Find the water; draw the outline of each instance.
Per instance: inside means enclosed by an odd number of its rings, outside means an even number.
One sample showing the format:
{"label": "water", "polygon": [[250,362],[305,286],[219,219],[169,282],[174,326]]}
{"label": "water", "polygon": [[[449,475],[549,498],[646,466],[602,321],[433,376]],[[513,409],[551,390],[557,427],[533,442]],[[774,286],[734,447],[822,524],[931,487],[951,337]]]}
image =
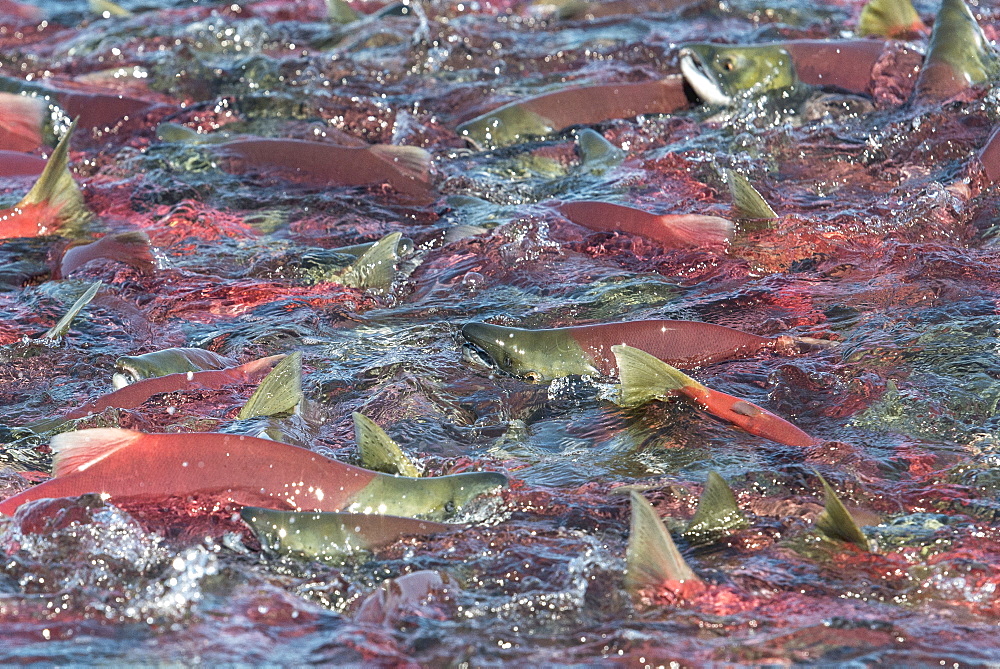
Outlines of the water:
{"label": "water", "polygon": [[[157,264],[151,275],[105,258],[59,278],[53,269],[67,241],[58,237],[0,240],[0,402],[5,406],[0,496],[23,491],[50,471],[49,437],[20,430],[110,391],[115,358],[172,346],[199,345],[242,360],[295,350],[304,352],[307,404],[296,418],[234,423],[250,387],[157,396],[135,410],[109,409],[60,429],[117,426],[153,432],[279,430],[291,442],[356,463],[351,411],[365,412],[435,474],[487,468],[507,472],[513,487],[468,516],[477,524],[435,537],[403,539],[363,562],[340,567],[264,556],[232,506],[181,498],[115,505],[93,498],[37,502],[0,523],[0,661],[52,664],[135,663],[500,665],[505,663],[752,664],[814,663],[963,665],[996,662],[1000,549],[998,426],[996,193],[968,183],[967,164],[997,121],[995,91],[979,91],[936,109],[915,110],[889,85],[877,91],[872,113],[808,121],[755,104],[724,112],[704,107],[594,126],[629,155],[624,164],[594,171],[581,167],[572,131],[491,151],[471,151],[453,127],[500,103],[574,82],[641,81],[677,72],[677,45],[689,40],[746,41],[841,36],[855,25],[862,3],[699,3],[683,10],[561,22],[524,3],[431,2],[345,28],[327,23],[321,2],[122,3],[134,17],[94,18],[84,2],[42,2],[47,24],[0,25],[0,74],[59,82],[120,67],[119,90],[164,105],[106,129],[76,132],[70,160],[99,232],[140,228],[149,234]],[[700,382],[768,408],[827,441],[813,450],[785,447],[737,430],[679,402],[625,410],[607,401],[608,384],[575,378],[541,386],[486,369],[463,357],[459,327],[471,319],[535,328],[643,318],[699,319],[766,335],[789,334],[835,340],[839,345],[792,358],[767,354],[698,370]],[[210,144],[158,142],[154,130],[164,120],[215,133],[421,145],[433,155],[435,195],[430,204],[407,199],[388,186],[322,187],[262,166],[231,174]],[[637,484],[674,527],[691,517],[709,469],[725,476],[752,522],[717,543],[680,547],[709,588],[682,602],[666,591],[633,601],[622,587],[629,499],[613,489]],[[730,247],[669,250],[643,238],[576,227],[546,205],[556,198],[602,198],[667,213],[731,214],[724,167],[741,168],[782,216],[774,229],[742,229]],[[298,259],[311,251],[370,241],[397,230],[416,242],[391,291],[383,295],[304,277]],[[879,548],[871,556],[819,537],[812,527],[823,500],[816,470],[877,523],[865,530]],[[383,580],[433,570],[448,588],[391,610],[382,623],[359,622],[357,611]],[[96,279],[106,287],[56,345],[35,342]],[[2,202],[15,203],[32,183],[22,177],[0,181]],[[976,9],[988,37],[996,37],[1000,16],[990,2]],[[926,20],[937,7],[917,3]]]}

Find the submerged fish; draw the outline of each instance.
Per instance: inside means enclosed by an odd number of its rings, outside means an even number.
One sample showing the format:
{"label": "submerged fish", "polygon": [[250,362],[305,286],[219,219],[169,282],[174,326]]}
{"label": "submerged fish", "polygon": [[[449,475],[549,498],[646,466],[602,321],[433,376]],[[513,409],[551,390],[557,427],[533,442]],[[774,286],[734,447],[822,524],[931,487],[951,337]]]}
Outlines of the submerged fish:
{"label": "submerged fish", "polygon": [[24,152],[32,151],[46,144],[47,135],[45,128],[48,105],[44,99],[8,92],[0,92],[0,150]]}
{"label": "submerged fish", "polygon": [[934,23],[927,54],[913,93],[913,99],[919,103],[935,104],[954,96],[971,86],[985,83],[997,77],[1000,72],[1000,60],[990,45],[964,0],[943,0]]}
{"label": "submerged fish", "polygon": [[689,369],[737,358],[750,356],[764,350],[791,352],[799,345],[803,346],[820,343],[812,339],[786,336],[764,337],[709,323],[672,320],[644,320],[636,321],[532,330],[475,322],[463,325],[462,336],[491,364],[510,374],[536,380],[548,380],[569,375],[614,375],[618,368],[611,348],[617,344],[626,344],[643,350],[672,365]]}
{"label": "submerged fish", "polygon": [[116,372],[113,377],[113,386],[118,389],[141,380],[175,374],[232,368],[240,365],[236,360],[205,349],[195,348],[170,348],[134,356],[123,356],[116,361]]}
{"label": "submerged fish", "polygon": [[299,178],[324,185],[358,186],[387,183],[400,193],[425,201],[433,198],[430,169],[431,157],[428,152],[417,147],[388,145],[342,146],[326,142],[290,139],[257,138],[232,140],[212,147],[220,156],[232,159],[223,168],[240,174],[250,168],[269,167],[289,170]]}
{"label": "submerged fish", "polygon": [[108,259],[134,267],[140,274],[152,275],[155,264],[148,235],[144,231],[134,230],[106,235],[97,241],[68,248],[61,259],[59,274],[64,277],[91,261],[99,259]]}
{"label": "submerged fish", "polygon": [[670,76],[660,80],[633,83],[599,84],[574,86],[512,102],[460,124],[456,129],[459,134],[477,148],[495,148],[556,132],[573,125],[588,125],[614,119],[625,119],[647,114],[665,114],[688,107],[690,103],[684,90],[683,77]]}
{"label": "submerged fish", "polygon": [[405,536],[437,534],[465,527],[460,524],[447,524],[390,515],[334,512],[316,513],[289,511],[245,506],[241,512],[242,519],[250,526],[265,552],[305,559],[313,559],[328,563],[341,564],[348,559],[390,544]]}
{"label": "submerged fish", "polygon": [[353,618],[355,623],[395,626],[402,615],[413,609],[419,611],[426,608],[429,602],[435,598],[446,600],[451,599],[453,592],[459,590],[458,584],[447,574],[432,570],[421,570],[401,575],[396,578],[386,580],[359,605]]}
{"label": "submerged fish", "polygon": [[55,233],[65,226],[85,221],[89,216],[79,189],[68,168],[68,147],[72,128],[57,145],[49,159],[43,172],[29,192],[13,207],[0,211],[0,239],[19,237],[33,237]]}
{"label": "submerged fish", "polygon": [[53,478],[0,503],[0,513],[11,515],[23,502],[46,497],[65,497],[97,492],[110,501],[207,495],[240,505],[300,511],[343,511],[441,519],[454,513],[475,497],[507,485],[507,477],[490,471],[429,478],[411,478],[385,475],[335,461],[303,448],[253,437],[213,433],[147,434],[124,429],[97,428],[58,434],[52,438]]}
{"label": "submerged fish", "polygon": [[869,94],[872,77],[872,70],[882,55],[885,45],[882,41],[866,39],[848,40],[794,40],[757,45],[687,44],[679,51],[681,70],[686,80],[704,102],[716,105],[729,105],[739,96],[764,94],[798,85],[833,87],[857,94]]}
{"label": "submerged fish", "polygon": [[[47,163],[45,159],[15,150],[0,150],[0,177],[37,177],[41,175]],[[0,145],[4,144],[0,139]]]}
{"label": "submerged fish", "polygon": [[656,214],[637,208],[601,201],[572,201],[555,204],[555,208],[572,222],[592,230],[601,231],[618,231],[640,235],[660,243],[669,248],[717,246],[730,241],[734,233],[733,222],[720,217],[694,214]]}
{"label": "submerged fish", "polygon": [[820,442],[786,420],[750,402],[707,387],[646,352],[626,345],[616,345],[611,348],[618,362],[621,385],[620,402],[623,406],[638,406],[655,399],[663,399],[669,397],[682,397],[707,412],[739,427],[751,434],[791,446],[808,447],[816,445]]}

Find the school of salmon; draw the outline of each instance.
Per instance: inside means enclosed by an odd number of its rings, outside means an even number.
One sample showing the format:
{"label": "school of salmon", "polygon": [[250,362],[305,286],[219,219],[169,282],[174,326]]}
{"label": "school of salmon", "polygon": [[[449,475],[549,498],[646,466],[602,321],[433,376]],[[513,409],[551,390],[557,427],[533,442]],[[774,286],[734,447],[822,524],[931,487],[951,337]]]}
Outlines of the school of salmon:
{"label": "school of salmon", "polygon": [[247,2],[0,0],[0,405],[0,662],[59,664],[360,664],[425,666],[589,663],[652,666],[834,664],[960,667],[1000,663],[1000,420],[1000,57],[995,50],[1000,10],[990,2],[719,0],[251,0]]}

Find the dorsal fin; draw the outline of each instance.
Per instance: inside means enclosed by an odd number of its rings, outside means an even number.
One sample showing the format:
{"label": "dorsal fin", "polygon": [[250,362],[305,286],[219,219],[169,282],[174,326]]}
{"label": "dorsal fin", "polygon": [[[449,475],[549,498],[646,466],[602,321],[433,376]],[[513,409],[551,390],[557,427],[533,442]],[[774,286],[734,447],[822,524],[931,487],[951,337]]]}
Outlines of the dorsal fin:
{"label": "dorsal fin", "polygon": [[739,508],[734,494],[730,487],[718,473],[713,470],[708,473],[707,480],[695,514],[685,530],[683,535],[703,536],[710,535],[745,526],[749,523]]}
{"label": "dorsal fin", "polygon": [[619,404],[623,406],[637,406],[659,398],[668,397],[671,391],[690,386],[702,387],[704,386],[682,372],[644,351],[622,344],[611,347],[617,363],[621,387]]}
{"label": "dorsal fin", "polygon": [[626,555],[626,566],[625,583],[626,589],[633,593],[639,590],[659,587],[668,581],[700,581],[678,550],[669,533],[653,507],[646,499],[634,491],[630,491],[631,509],[630,535]]}
{"label": "dorsal fin", "polygon": [[430,153],[420,147],[377,144],[369,147],[371,153],[388,162],[393,164],[403,176],[425,185],[430,184],[430,169],[432,158]]}
{"label": "dorsal fin", "polygon": [[390,289],[395,278],[396,273],[395,264],[398,258],[398,248],[402,235],[398,232],[394,232],[377,241],[341,274],[339,281],[344,285],[384,293]]}
{"label": "dorsal fin", "polygon": [[74,121],[54,149],[41,175],[31,189],[20,201],[17,206],[24,207],[31,205],[44,204],[54,210],[59,221],[72,221],[89,216],[79,189],[68,168],[68,154],[70,138],[76,126],[76,121]]}
{"label": "dorsal fin", "polygon": [[92,428],[55,435],[49,444],[53,454],[53,478],[76,472],[83,471],[117,451],[131,445],[145,436],[143,433],[121,428]]}
{"label": "dorsal fin", "polygon": [[89,286],[85,292],[78,298],[63,317],[49,330],[41,337],[45,339],[55,340],[63,336],[69,328],[72,322],[80,312],[94,297],[103,284],[100,280]]}
{"label": "dorsal fin", "polygon": [[773,220],[779,217],[744,175],[735,170],[727,169],[725,173],[733,202],[733,208],[738,218],[756,220]]}
{"label": "dorsal fin", "polygon": [[366,469],[410,477],[421,477],[421,469],[404,453],[397,443],[388,436],[383,429],[363,414],[356,412],[352,414],[354,422],[356,442],[359,450],[362,464]]}
{"label": "dorsal fin", "polygon": [[596,168],[606,169],[621,164],[627,155],[624,151],[607,140],[604,136],[589,128],[584,128],[577,133],[577,140],[582,166],[592,171]]}
{"label": "dorsal fin", "polygon": [[284,358],[270,371],[238,414],[237,419],[244,420],[260,416],[270,416],[280,413],[292,411],[303,399],[302,384],[302,351],[295,351]]}
{"label": "dorsal fin", "polygon": [[869,0],[862,10],[859,19],[857,34],[861,36],[882,36],[896,39],[923,32],[927,29],[910,0]]}
{"label": "dorsal fin", "polygon": [[863,551],[870,551],[869,542],[855,520],[840,500],[836,492],[819,473],[815,472],[824,487],[825,501],[825,509],[816,520],[817,529],[829,538],[854,544]]}

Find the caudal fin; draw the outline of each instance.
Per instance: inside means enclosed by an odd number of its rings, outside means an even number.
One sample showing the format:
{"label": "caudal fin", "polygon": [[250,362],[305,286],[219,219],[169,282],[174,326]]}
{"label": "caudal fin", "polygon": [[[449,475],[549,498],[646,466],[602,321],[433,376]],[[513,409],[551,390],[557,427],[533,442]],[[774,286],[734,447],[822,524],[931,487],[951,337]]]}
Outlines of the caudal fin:
{"label": "caudal fin", "polygon": [[292,411],[303,400],[302,383],[302,355],[300,351],[296,351],[280,361],[261,382],[257,389],[237,415],[237,420],[244,420],[260,416],[270,416],[280,413]]}
{"label": "caudal fin", "polygon": [[935,20],[924,64],[914,89],[914,99],[921,104],[936,104],[955,96],[969,87],[986,83],[1000,74],[1000,60],[990,45],[964,0],[943,0]]}
{"label": "caudal fin", "polygon": [[755,220],[773,220],[778,218],[777,214],[743,174],[737,171],[727,169],[725,172],[733,203],[733,209],[736,214],[737,218]]}
{"label": "caudal fin", "polygon": [[41,337],[45,339],[55,340],[61,338],[68,330],[72,322],[80,312],[95,296],[103,284],[100,280],[89,286],[87,290],[78,298],[63,317],[49,330]]}
{"label": "caudal fin", "polygon": [[425,150],[418,147],[377,144],[369,147],[369,152],[394,165],[403,177],[425,186],[430,185],[430,169],[432,158],[431,154]]}
{"label": "caudal fin", "polygon": [[58,434],[51,438],[50,447],[53,453],[53,477],[63,476],[71,473],[83,471],[112,454],[135,443],[144,437],[144,433],[118,428],[93,428]]}
{"label": "caudal fin", "polygon": [[880,36],[898,39],[926,32],[926,27],[912,4],[911,0],[870,0],[865,6],[860,14],[857,32],[859,36]]}
{"label": "caudal fin", "polygon": [[678,550],[669,533],[653,507],[646,499],[633,490],[630,494],[631,502],[631,512],[630,535],[626,555],[625,585],[627,590],[633,593],[644,589],[657,588],[670,581],[700,581]]}
{"label": "caudal fin", "polygon": [[44,144],[43,128],[48,105],[44,98],[9,92],[0,92],[0,149],[14,151],[33,151]]}
{"label": "caudal fin", "polygon": [[355,436],[361,458],[362,466],[372,470],[409,477],[418,477],[422,476],[422,470],[404,453],[396,442],[379,426],[370,419],[362,414],[356,412],[352,414],[354,422]]}
{"label": "caudal fin", "polygon": [[617,361],[620,384],[619,405],[624,406],[639,406],[655,399],[660,399],[671,395],[673,391],[682,389],[690,386],[701,387],[702,385],[679,370],[640,349],[621,344],[610,347]]}
{"label": "caudal fin", "polygon": [[840,500],[835,491],[817,471],[816,474],[824,487],[825,501],[825,509],[816,520],[817,529],[829,538],[854,544],[863,551],[870,551],[869,542],[853,517]]}
{"label": "caudal fin", "polygon": [[735,227],[732,221],[721,217],[697,214],[667,214],[658,217],[661,223],[670,230],[670,235],[682,244],[693,247],[698,247],[720,245],[732,240],[735,232]]}
{"label": "caudal fin", "polygon": [[76,126],[75,120],[53,151],[42,173],[30,191],[23,197],[16,207],[27,207],[31,205],[44,205],[51,213],[53,219],[62,224],[79,222],[89,217],[82,195],[68,168],[68,155],[70,138]]}
{"label": "caudal fin", "polygon": [[395,278],[396,274],[395,264],[398,258],[398,250],[402,237],[400,232],[394,232],[377,241],[365,252],[346,270],[341,274],[339,282],[352,287],[371,290],[378,293],[384,293],[390,289]]}
{"label": "caudal fin", "polygon": [[690,522],[684,532],[685,537],[710,538],[716,534],[749,525],[738,505],[734,493],[722,477],[716,471],[710,471],[694,517]]}

